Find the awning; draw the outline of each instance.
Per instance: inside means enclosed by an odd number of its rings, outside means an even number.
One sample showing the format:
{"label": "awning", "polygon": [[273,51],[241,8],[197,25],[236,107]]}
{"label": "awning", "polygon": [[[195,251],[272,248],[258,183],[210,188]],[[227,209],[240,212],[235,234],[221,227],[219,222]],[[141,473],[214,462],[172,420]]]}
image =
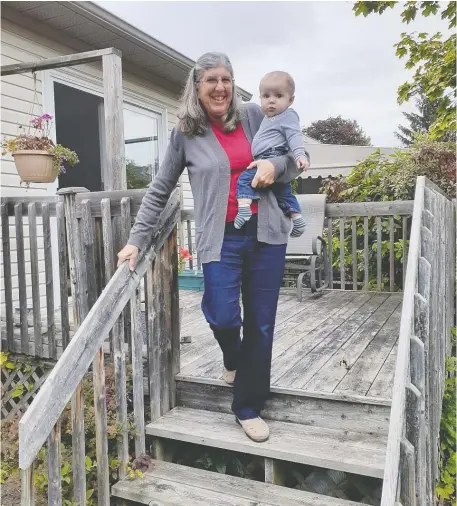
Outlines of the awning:
{"label": "awning", "polygon": [[348,175],[351,171],[355,165],[345,165],[335,164],[333,165],[315,165],[310,167],[307,172],[303,173],[299,176],[304,179],[311,178],[323,178],[343,176],[344,177]]}

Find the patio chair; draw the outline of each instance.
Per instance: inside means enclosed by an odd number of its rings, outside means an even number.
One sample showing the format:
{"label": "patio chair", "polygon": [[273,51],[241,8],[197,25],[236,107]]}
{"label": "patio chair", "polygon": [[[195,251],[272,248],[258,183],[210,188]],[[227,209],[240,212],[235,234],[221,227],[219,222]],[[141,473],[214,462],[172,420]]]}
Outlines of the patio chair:
{"label": "patio chair", "polygon": [[302,291],[304,286],[304,282],[309,277],[309,282],[312,293],[320,292],[328,287],[328,276],[329,268],[326,241],[322,238],[323,233],[325,214],[326,195],[316,194],[304,194],[296,196],[302,210],[302,214],[307,224],[305,231],[299,238],[289,238],[286,256],[286,270],[299,272],[297,279],[297,300],[302,302]]}

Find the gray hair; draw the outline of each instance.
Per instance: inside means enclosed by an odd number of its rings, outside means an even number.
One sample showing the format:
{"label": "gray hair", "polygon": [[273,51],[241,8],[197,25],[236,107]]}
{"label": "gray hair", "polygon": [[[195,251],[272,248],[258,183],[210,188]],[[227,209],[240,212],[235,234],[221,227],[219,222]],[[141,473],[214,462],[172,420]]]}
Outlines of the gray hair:
{"label": "gray hair", "polygon": [[[229,58],[224,53],[210,52],[201,56],[196,62],[194,66],[189,73],[183,93],[180,99],[180,107],[178,113],[178,130],[188,137],[203,136],[207,130],[208,124],[208,117],[198,98],[198,83],[204,71],[222,66],[227,68],[230,73],[232,78],[234,78],[234,72]],[[225,123],[225,131],[230,132],[234,131],[241,119],[242,115],[240,104],[235,83],[234,82],[232,100],[229,106]]]}

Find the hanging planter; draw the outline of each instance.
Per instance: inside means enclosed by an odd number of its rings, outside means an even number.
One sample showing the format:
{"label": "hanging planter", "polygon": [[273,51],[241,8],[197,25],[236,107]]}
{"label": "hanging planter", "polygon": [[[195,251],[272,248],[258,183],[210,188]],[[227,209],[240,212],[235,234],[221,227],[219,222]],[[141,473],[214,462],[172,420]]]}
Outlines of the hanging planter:
{"label": "hanging planter", "polygon": [[58,175],[58,170],[55,166],[54,161],[54,155],[44,150],[17,150],[12,152],[15,163],[15,165],[22,182],[28,183],[32,182],[37,183],[50,183],[54,182]]}
{"label": "hanging planter", "polygon": [[77,154],[73,151],[58,144],[56,146],[50,138],[50,131],[52,118],[48,113],[41,116],[31,119],[27,134],[22,126],[20,126],[20,133],[16,138],[5,140],[2,144],[2,154],[11,153],[14,159],[17,170],[22,182],[28,185],[31,183],[51,183],[55,181],[59,174],[66,172],[66,167],[76,165],[79,161]]}

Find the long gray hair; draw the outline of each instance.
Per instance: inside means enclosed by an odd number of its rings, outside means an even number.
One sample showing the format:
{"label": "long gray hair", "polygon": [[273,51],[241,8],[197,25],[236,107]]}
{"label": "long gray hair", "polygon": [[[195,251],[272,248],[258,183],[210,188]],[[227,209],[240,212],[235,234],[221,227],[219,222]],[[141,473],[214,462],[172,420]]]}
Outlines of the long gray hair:
{"label": "long gray hair", "polygon": [[[234,72],[230,60],[224,53],[208,52],[201,56],[196,62],[190,72],[182,95],[180,99],[181,104],[178,113],[178,123],[177,127],[182,133],[188,137],[200,136],[204,135],[208,126],[208,117],[198,98],[198,83],[204,71],[222,66],[227,68],[234,79]],[[231,132],[235,130],[242,116],[239,100],[235,83],[233,83],[233,90],[232,99],[227,112],[227,117],[225,121],[225,132]]]}

